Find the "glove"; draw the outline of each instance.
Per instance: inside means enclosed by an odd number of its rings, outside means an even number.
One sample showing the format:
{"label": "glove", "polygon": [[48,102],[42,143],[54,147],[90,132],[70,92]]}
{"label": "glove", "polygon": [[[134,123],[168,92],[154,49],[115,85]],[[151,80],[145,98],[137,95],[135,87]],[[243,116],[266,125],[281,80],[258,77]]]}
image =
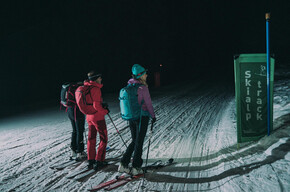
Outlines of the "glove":
{"label": "glove", "polygon": [[152,123],[155,123],[156,121],[156,117],[152,118]]}
{"label": "glove", "polygon": [[108,104],[106,103],[102,103],[102,107],[108,111],[107,115],[109,112],[110,114],[110,111],[108,107]]}

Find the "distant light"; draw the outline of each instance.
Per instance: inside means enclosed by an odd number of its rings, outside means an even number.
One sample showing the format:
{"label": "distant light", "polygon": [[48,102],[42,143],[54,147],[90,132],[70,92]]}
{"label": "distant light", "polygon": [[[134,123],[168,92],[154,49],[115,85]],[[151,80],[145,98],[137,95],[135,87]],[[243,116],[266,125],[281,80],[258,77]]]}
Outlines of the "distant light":
{"label": "distant light", "polygon": [[161,67],[164,65],[160,64],[160,68]]}

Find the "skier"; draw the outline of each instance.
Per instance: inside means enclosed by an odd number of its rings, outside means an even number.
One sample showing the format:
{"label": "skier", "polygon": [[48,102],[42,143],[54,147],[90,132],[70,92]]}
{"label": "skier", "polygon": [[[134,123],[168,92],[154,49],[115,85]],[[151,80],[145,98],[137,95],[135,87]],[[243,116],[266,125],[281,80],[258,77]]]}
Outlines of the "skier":
{"label": "skier", "polygon": [[[132,140],[122,158],[118,170],[120,172],[130,173],[133,175],[143,174],[143,170],[141,168],[143,162],[142,157],[142,152],[144,140],[147,130],[150,116],[153,124],[156,120],[156,119],[152,104],[151,98],[149,92],[148,85],[146,81],[147,77],[147,70],[138,64],[134,64],[132,68],[132,74],[133,78],[128,81],[128,84],[140,84],[140,85],[137,91],[138,97],[138,102],[140,106],[141,112],[141,116],[136,120],[129,120],[129,125],[131,132],[131,136]],[[130,162],[133,153],[134,151],[132,166],[131,171],[128,166]]]}
{"label": "skier", "polygon": [[87,155],[84,151],[84,146],[83,137],[85,121],[85,117],[83,113],[81,113],[75,101],[75,89],[83,83],[79,82],[77,83],[72,83],[64,84],[62,87],[61,100],[61,104],[66,107],[67,115],[68,113],[68,118],[70,119],[72,127],[71,145],[70,147],[72,151],[71,153],[71,157],[72,159],[81,160],[86,159]]}
{"label": "skier", "polygon": [[[88,80],[84,82],[84,86],[91,86],[90,93],[89,93],[91,97],[93,105],[97,113],[91,114],[86,114],[86,118],[88,125],[89,132],[88,133],[88,141],[87,145],[88,161],[89,162],[88,167],[90,169],[95,168],[93,169],[98,170],[107,164],[105,161],[106,149],[108,139],[107,134],[107,129],[105,120],[104,116],[110,112],[107,107],[106,109],[102,106],[103,102],[101,92],[101,88],[103,87],[101,74],[97,74],[93,71],[88,73]],[[96,140],[97,132],[99,133],[100,141],[98,149],[96,154]]]}
{"label": "skier", "polygon": [[[72,134],[71,143],[72,155],[74,158],[75,156],[77,161],[80,161],[86,158],[87,156],[85,152],[84,151],[84,147],[83,136],[84,130],[85,118],[84,114],[82,114],[78,108],[79,107],[75,107],[75,109],[72,107],[68,107],[68,111],[67,109],[69,119],[70,119],[72,126],[73,129]],[[75,154],[76,152],[76,156]]]}

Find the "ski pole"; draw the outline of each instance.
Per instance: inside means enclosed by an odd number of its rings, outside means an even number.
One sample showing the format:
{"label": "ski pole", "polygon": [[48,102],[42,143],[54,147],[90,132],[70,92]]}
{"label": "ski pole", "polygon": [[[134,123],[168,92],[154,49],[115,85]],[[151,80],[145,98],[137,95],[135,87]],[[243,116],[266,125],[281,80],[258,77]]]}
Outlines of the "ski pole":
{"label": "ski pole", "polygon": [[124,144],[127,149],[127,146],[121,135],[118,130],[111,117],[109,114],[107,114],[109,117],[111,121],[117,132]]}
{"label": "ski pole", "polygon": [[[147,152],[145,164],[144,174],[141,186],[141,188],[145,189],[143,188],[145,187],[144,184],[145,174],[147,170],[146,170],[148,159],[150,146],[152,134],[153,132],[153,128],[154,122],[152,121],[150,130],[150,134],[149,139]],[[139,187],[140,185],[139,183],[138,190],[139,192]]]}
{"label": "ski pole", "polygon": [[148,159],[149,153],[149,151],[151,140],[153,130],[153,126],[154,124],[152,120],[151,126],[149,140],[148,146],[146,159],[145,166],[146,168]]}

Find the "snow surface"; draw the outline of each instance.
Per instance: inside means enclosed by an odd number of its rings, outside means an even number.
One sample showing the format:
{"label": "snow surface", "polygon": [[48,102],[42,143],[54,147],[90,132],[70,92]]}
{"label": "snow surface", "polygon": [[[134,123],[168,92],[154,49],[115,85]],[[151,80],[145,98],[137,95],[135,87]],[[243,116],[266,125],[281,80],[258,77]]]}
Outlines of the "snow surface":
{"label": "snow surface", "polygon": [[[145,187],[141,188],[142,179],[131,182],[113,191],[165,191],[240,191],[263,192],[290,191],[290,80],[283,78],[275,81],[274,92],[274,131],[270,136],[266,136],[256,142],[243,143],[237,148],[234,88],[220,83],[213,85],[205,83],[189,83],[182,85],[172,85],[151,91],[154,108],[158,119],[154,127],[149,154],[149,162],[174,158],[176,164],[148,173],[144,182]],[[65,177],[84,166],[86,162],[75,168],[70,167],[59,171],[51,169],[49,167],[67,160],[70,154],[70,147],[71,125],[65,113],[55,108],[24,116],[1,120],[0,129],[0,191],[84,191],[102,182],[115,178],[117,171],[118,163],[110,169],[101,171],[87,178],[81,182]],[[111,110],[110,114],[125,141],[129,144],[130,132],[125,121],[120,118],[117,94],[103,96],[109,104]],[[107,153],[107,158],[119,156],[125,149],[110,120],[107,116],[106,119],[109,136],[109,145],[112,150]],[[144,144],[143,158],[146,158],[149,135],[149,131]]]}

